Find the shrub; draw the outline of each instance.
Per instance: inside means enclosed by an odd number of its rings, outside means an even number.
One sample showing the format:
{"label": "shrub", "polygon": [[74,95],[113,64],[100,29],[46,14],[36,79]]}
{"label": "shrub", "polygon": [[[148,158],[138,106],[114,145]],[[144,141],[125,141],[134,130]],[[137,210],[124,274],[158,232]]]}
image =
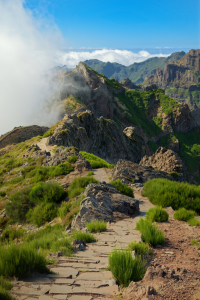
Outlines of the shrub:
{"label": "shrub", "polygon": [[37,250],[33,249],[26,244],[27,245],[22,245],[18,247],[14,245],[10,245],[10,247],[6,248],[1,247],[0,250],[0,276],[3,276],[7,278],[14,277],[20,278],[28,276],[32,271],[34,271],[42,273],[49,273],[49,271],[47,267],[46,268],[47,262],[44,256],[40,254]]}
{"label": "shrub", "polygon": [[77,156],[71,156],[68,158],[68,162],[71,163],[75,163],[77,160]]}
{"label": "shrub", "polygon": [[58,212],[56,204],[52,203],[43,203],[33,208],[35,209],[30,209],[26,216],[27,220],[39,227],[55,218],[57,216],[57,212]]}
{"label": "shrub", "polygon": [[156,246],[157,244],[161,245],[165,243],[165,239],[163,231],[157,229],[157,226],[151,224],[151,222],[140,218],[140,219],[136,224],[136,229],[138,229],[141,233],[143,241],[152,245],[152,246]]}
{"label": "shrub", "polygon": [[72,235],[74,239],[77,239],[82,241],[86,243],[91,243],[96,241],[96,240],[93,235],[89,233],[83,232],[80,230],[79,231],[75,231]]}
{"label": "shrub", "polygon": [[196,218],[192,218],[187,221],[189,225],[190,224],[192,226],[200,226],[200,220],[197,220]]}
{"label": "shrub", "polygon": [[200,247],[200,243],[196,240],[195,239],[191,241],[191,245],[196,245],[194,246]]}
{"label": "shrub", "polygon": [[174,219],[178,220],[187,221],[192,218],[195,218],[193,217],[197,214],[195,212],[190,210],[186,210],[186,209],[182,207],[182,208],[179,209],[175,211],[174,215]]}
{"label": "shrub", "polygon": [[92,177],[86,176],[88,177],[79,177],[74,179],[70,185],[68,189],[68,194],[69,198],[73,198],[79,195],[83,192],[84,192],[86,186],[91,183],[96,183],[100,182],[98,181]]}
{"label": "shrub", "polygon": [[193,210],[200,214],[200,186],[191,185],[187,183],[183,183],[172,181],[165,179],[152,179],[154,180],[147,181],[144,185],[144,191],[143,195],[148,197],[151,202],[155,205],[159,205],[163,207],[171,206],[175,211],[182,207],[186,208],[188,210]]}
{"label": "shrub", "polygon": [[136,255],[145,255],[152,254],[151,250],[148,245],[149,244],[147,244],[143,242],[138,242],[134,241],[134,242],[129,243],[128,248],[129,251],[131,251],[135,250]]}
{"label": "shrub", "polygon": [[57,202],[61,200],[65,195],[66,197],[66,193],[63,187],[58,184],[59,183],[53,182],[46,182],[44,183],[40,183],[33,187],[30,193],[30,201],[36,204],[39,204],[44,202],[48,203],[49,202]]}
{"label": "shrub", "polygon": [[33,207],[34,205],[34,204],[30,202],[30,198],[29,195],[31,190],[32,189],[27,187],[27,188],[17,192],[10,197],[10,202],[6,202],[6,213],[9,218],[15,221],[19,221],[20,222],[25,220],[25,217],[29,209]]}
{"label": "shrub", "polygon": [[6,192],[4,191],[0,191],[0,197],[5,197],[6,196]]}
{"label": "shrub", "polygon": [[0,239],[1,241],[5,242],[5,241],[9,242],[21,237],[24,235],[25,231],[24,229],[18,229],[10,228],[12,229],[8,229],[4,230],[2,235]]}
{"label": "shrub", "polygon": [[156,206],[148,210],[148,212],[146,214],[146,219],[152,222],[163,222],[168,221],[169,215],[166,210],[162,209],[162,207]]}
{"label": "shrub", "polygon": [[105,231],[107,226],[107,221],[106,223],[103,219],[102,221],[97,220],[94,222],[95,221],[87,222],[86,221],[86,226],[89,231],[92,232],[100,232]]}
{"label": "shrub", "polygon": [[49,130],[45,132],[43,136],[43,138],[49,137],[49,136],[53,135],[54,131],[53,130]]}
{"label": "shrub", "polygon": [[87,176],[91,176],[95,174],[94,173],[93,171],[89,171],[87,175]]}
{"label": "shrub", "polygon": [[129,251],[117,250],[115,249],[109,256],[109,268],[111,271],[116,281],[119,285],[123,285],[127,287],[131,281],[136,281],[134,282],[140,281],[143,277],[146,271],[146,269],[143,262],[142,262],[140,257],[138,257],[134,259],[133,260],[132,255]]}
{"label": "shrub", "polygon": [[106,161],[100,158],[93,154],[88,153],[83,151],[80,151],[80,152],[85,159],[90,162],[92,169],[100,168],[104,168],[103,167],[111,169],[115,167],[113,166],[115,165],[107,163]]}
{"label": "shrub", "polygon": [[66,217],[67,213],[68,213],[70,212],[71,204],[70,202],[62,202],[61,205],[58,210],[60,218],[63,219]]}
{"label": "shrub", "polygon": [[120,179],[116,179],[118,180],[112,181],[111,180],[110,184],[115,186],[116,189],[120,191],[123,195],[126,195],[130,197],[134,198],[133,190],[125,184],[120,181]]}

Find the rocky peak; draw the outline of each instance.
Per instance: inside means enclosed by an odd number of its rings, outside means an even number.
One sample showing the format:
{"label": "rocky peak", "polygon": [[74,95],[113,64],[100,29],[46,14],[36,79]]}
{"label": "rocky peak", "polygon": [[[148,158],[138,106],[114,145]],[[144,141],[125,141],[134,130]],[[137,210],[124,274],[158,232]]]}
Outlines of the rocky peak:
{"label": "rocky peak", "polygon": [[119,83],[124,87],[130,89],[137,89],[138,87],[128,78],[125,79]]}

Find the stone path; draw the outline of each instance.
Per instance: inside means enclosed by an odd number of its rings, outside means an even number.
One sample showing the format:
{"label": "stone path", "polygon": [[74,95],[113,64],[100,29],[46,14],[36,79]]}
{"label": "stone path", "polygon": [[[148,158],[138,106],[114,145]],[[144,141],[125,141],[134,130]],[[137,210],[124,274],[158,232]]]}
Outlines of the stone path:
{"label": "stone path", "polygon": [[[106,270],[108,263],[108,255],[115,247],[120,248],[124,248],[132,241],[141,241],[140,233],[134,229],[140,216],[126,219],[109,224],[106,231],[99,234],[95,234],[95,236],[98,241],[96,243],[88,244],[86,250],[77,252],[74,257],[59,257],[57,265],[51,266],[51,270],[56,274],[42,275],[31,277],[22,281],[16,281],[12,290],[12,294],[18,299],[23,300],[78,300],[94,300],[113,299],[119,293],[119,288],[112,276],[111,272]],[[153,206],[148,200],[149,199],[143,197],[137,192],[135,192],[135,198],[140,201],[140,215],[144,216],[146,211]]]}
{"label": "stone path", "polygon": [[95,179],[100,181],[101,182],[106,181],[104,182],[109,183],[110,180],[107,178],[110,176],[111,172],[111,170],[106,168],[101,168],[97,169],[93,169],[94,174],[93,176]]}
{"label": "stone path", "polygon": [[50,152],[51,155],[55,155],[54,154],[52,151],[55,146],[55,145],[52,146],[48,145],[47,147],[46,143],[48,138],[43,138],[38,142],[37,143],[38,147],[42,150],[47,150],[45,151]]}

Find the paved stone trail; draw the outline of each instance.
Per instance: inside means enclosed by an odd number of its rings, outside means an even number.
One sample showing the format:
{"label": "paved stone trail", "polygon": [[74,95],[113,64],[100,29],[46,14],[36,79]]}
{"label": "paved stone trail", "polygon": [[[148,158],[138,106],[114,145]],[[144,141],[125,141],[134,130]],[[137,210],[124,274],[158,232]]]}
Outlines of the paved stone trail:
{"label": "paved stone trail", "polygon": [[93,169],[94,174],[93,176],[95,179],[100,181],[101,182],[106,181],[104,182],[109,183],[110,180],[107,178],[110,176],[111,172],[111,170],[106,168],[101,168],[97,169]]}
{"label": "paved stone trail", "polygon": [[46,145],[47,141],[48,138],[43,138],[38,142],[37,143],[38,147],[42,150],[47,150],[45,151],[50,152],[51,155],[55,155],[54,154],[52,151],[55,146],[53,145],[54,146],[48,145]]}
{"label": "paved stone trail", "polygon": [[12,290],[12,294],[18,299],[23,300],[93,300],[113,299],[118,293],[119,289],[114,280],[111,272],[106,270],[108,263],[108,256],[114,247],[125,248],[132,241],[141,241],[140,233],[134,229],[139,218],[141,216],[144,216],[146,211],[153,206],[148,200],[135,191],[135,198],[140,201],[140,216],[134,218],[129,218],[109,224],[106,231],[99,234],[95,234],[95,236],[98,241],[96,243],[88,244],[85,251],[78,251],[74,257],[59,257],[57,265],[54,265],[49,268],[56,274],[42,275],[35,277],[31,277],[22,281],[16,281]]}

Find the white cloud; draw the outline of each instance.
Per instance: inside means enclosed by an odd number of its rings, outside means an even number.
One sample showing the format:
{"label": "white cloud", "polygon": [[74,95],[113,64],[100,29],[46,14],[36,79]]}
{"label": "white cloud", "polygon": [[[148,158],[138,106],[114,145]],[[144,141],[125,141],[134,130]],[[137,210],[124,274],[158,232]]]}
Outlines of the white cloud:
{"label": "white cloud", "polygon": [[71,52],[60,52],[62,51],[57,52],[58,58],[58,64],[65,65],[66,65],[71,68],[74,68],[80,61],[84,61],[90,59],[97,59],[104,62],[116,62],[123,65],[128,66],[133,63],[136,62],[141,62],[149,58],[157,56],[158,57],[166,57],[170,54],[165,55],[165,54],[158,53],[160,54],[150,54],[149,52],[145,51],[140,51],[137,53],[133,53],[132,51],[124,50],[117,50],[104,49],[100,50],[96,50],[91,52],[82,51],[82,52],[69,51]]}
{"label": "white cloud", "polygon": [[50,23],[46,20],[34,17],[29,10],[24,9],[23,0],[0,0],[0,135],[12,129],[16,126],[38,124],[43,125],[47,125],[49,121],[53,123],[56,116],[51,114],[45,110],[45,112],[41,109],[42,103],[51,95],[52,89],[52,82],[50,77],[46,77],[45,73],[56,64],[55,57],[56,49],[63,46],[61,34],[54,24]]}

